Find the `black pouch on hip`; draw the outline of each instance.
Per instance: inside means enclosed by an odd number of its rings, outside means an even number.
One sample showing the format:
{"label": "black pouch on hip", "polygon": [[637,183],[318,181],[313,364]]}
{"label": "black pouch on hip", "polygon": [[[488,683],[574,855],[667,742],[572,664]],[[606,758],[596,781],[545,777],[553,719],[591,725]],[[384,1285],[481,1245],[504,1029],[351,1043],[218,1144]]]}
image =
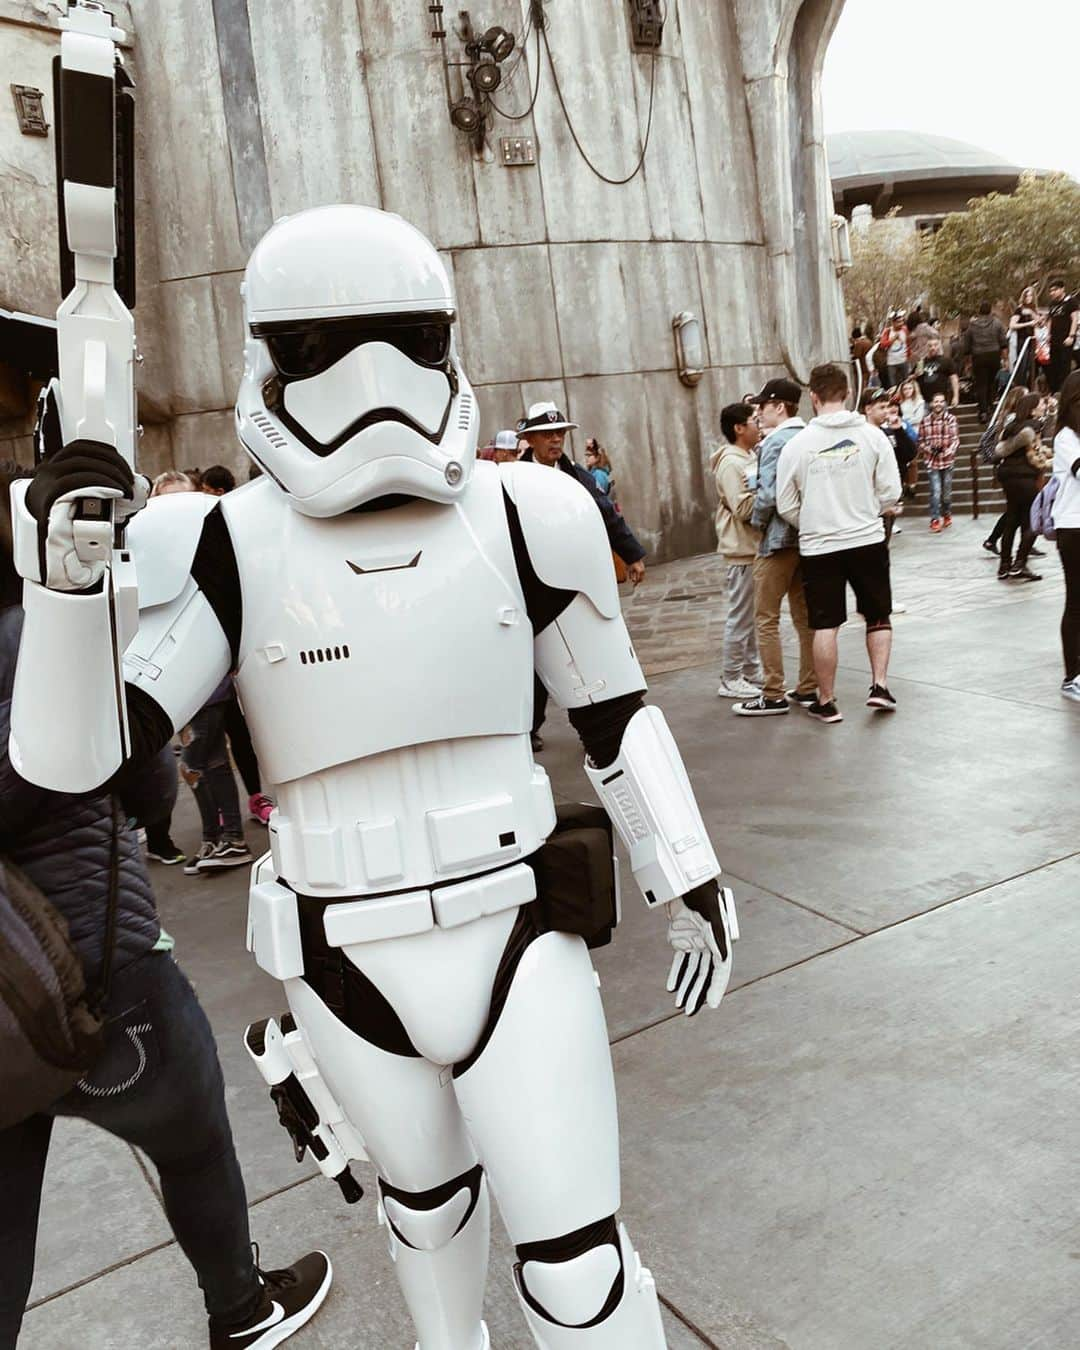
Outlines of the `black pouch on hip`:
{"label": "black pouch on hip", "polygon": [[618,920],[618,897],[611,823],[604,809],[591,804],[571,803],[557,806],[555,830],[546,842],[529,860],[536,876],[537,896],[534,908],[541,931],[556,931],[582,936],[590,949],[607,945]]}

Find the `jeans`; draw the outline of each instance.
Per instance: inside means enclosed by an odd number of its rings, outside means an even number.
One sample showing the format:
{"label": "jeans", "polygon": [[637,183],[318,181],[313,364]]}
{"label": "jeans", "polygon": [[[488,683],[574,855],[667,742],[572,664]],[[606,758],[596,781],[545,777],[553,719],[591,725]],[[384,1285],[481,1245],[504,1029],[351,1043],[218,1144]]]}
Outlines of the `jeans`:
{"label": "jeans", "polygon": [[726,570],[728,607],[724,633],[723,680],[732,684],[742,678],[749,678],[759,675],[759,666],[755,627],[753,567],[752,563],[728,563]]}
{"label": "jeans", "polygon": [[[212,1030],[188,980],[168,953],[150,952],[114,974],[109,1000],[106,1050],[89,1074],[49,1110],[0,1132],[0,1194],[4,1197],[0,1234],[0,1350],[14,1350],[33,1275],[40,1198],[54,1116],[73,1116],[88,1120],[145,1152],[158,1171],[166,1216],[176,1238],[196,1273],[208,1314],[236,1324],[249,1316],[262,1297],[250,1245],[246,1197],[225,1106],[223,1081]],[[114,1204],[122,1207],[125,1196],[116,1194]]]}
{"label": "jeans", "polygon": [[203,840],[216,842],[222,838],[239,839],[243,833],[237,790],[226,747],[225,733],[226,701],[205,706],[197,712],[191,721],[188,740],[183,749],[181,773],[195,795],[201,819]]}
{"label": "jeans", "polygon": [[1073,680],[1080,677],[1080,528],[1062,528],[1057,530],[1056,539],[1065,577],[1065,605],[1061,623],[1061,636],[1066,680]]}
{"label": "jeans", "polygon": [[767,699],[778,700],[785,696],[785,673],[780,628],[782,600],[787,597],[792,622],[799,640],[800,654],[797,692],[803,694],[816,692],[817,684],[813,661],[813,638],[808,625],[807,610],[798,549],[781,549],[767,556],[757,558],[753,566],[756,634],[759,653],[764,671],[763,694]]}
{"label": "jeans", "polygon": [[897,387],[907,379],[911,370],[911,366],[909,362],[887,363],[884,383],[887,388]]}
{"label": "jeans", "polygon": [[954,465],[939,469],[927,468],[929,491],[929,512],[932,520],[951,515],[951,497]]}

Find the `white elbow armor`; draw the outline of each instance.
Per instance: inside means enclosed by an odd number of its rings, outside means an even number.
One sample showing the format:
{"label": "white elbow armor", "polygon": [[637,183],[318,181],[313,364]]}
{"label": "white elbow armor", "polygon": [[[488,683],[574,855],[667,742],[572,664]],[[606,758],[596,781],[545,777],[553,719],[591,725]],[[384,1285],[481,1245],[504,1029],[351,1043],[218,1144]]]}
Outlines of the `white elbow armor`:
{"label": "white elbow armor", "polygon": [[585,771],[629,852],[632,872],[650,906],[656,906],[683,896],[699,885],[722,872],[708,838],[685,768],[662,711],[649,705],[639,710],[627,725],[617,758],[601,770],[587,764]]}

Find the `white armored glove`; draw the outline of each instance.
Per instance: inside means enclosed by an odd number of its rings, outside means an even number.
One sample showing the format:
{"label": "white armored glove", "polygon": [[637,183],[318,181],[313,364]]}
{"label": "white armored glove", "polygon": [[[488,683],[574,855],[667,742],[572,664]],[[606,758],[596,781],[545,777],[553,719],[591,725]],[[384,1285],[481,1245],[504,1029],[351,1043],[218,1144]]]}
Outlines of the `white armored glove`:
{"label": "white armored glove", "polygon": [[676,992],[676,1005],[689,1016],[695,1015],[705,1004],[714,1009],[718,1007],[728,984],[732,965],[732,946],[739,934],[733,894],[729,888],[719,888],[715,880],[711,880],[689,891],[683,898],[668,902],[668,940],[675,952],[667,983],[668,992]]}
{"label": "white armored glove", "polygon": [[[150,485],[142,475],[135,475],[128,464],[113,447],[93,441],[74,441],[45,460],[26,491],[26,506],[38,527],[38,561],[40,580],[50,589],[64,591],[86,590],[100,582],[112,548],[112,522],[118,524],[145,506]],[[109,501],[115,502],[110,521]]]}

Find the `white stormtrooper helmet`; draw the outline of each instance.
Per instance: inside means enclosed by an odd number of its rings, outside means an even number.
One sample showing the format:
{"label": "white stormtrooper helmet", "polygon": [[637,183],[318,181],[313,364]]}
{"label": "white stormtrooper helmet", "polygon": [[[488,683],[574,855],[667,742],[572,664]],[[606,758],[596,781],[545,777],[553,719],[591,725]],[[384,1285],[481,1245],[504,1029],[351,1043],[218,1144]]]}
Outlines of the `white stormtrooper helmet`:
{"label": "white stormtrooper helmet", "polygon": [[255,248],[247,266],[243,286],[246,325],[245,366],[236,407],[238,435],[250,455],[304,514],[327,518],[391,493],[449,502],[464,492],[475,460],[478,421],[473,393],[459,366],[451,329],[455,316],[448,274],[435,248],[415,227],[396,215],[363,205],[332,205],[307,210],[276,222]]}

